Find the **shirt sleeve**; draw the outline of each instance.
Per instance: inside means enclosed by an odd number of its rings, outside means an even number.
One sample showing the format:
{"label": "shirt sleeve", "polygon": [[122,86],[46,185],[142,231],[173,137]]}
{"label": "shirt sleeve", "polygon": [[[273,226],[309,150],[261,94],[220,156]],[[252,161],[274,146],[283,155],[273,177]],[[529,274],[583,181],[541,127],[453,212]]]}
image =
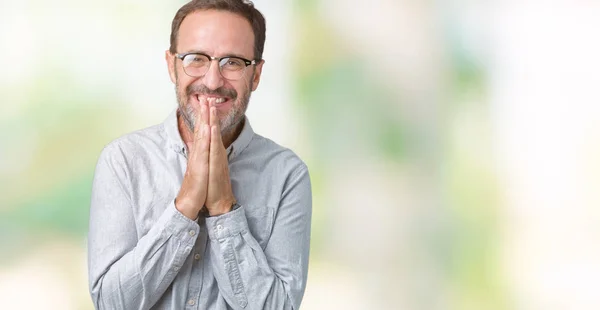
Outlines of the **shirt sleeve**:
{"label": "shirt sleeve", "polygon": [[205,219],[210,241],[212,262],[220,292],[232,309],[299,309],[306,285],[309,253],[312,200],[310,180],[307,168],[303,165],[292,174],[283,192],[270,238],[264,251],[249,230],[244,206],[223,215]]}
{"label": "shirt sleeve", "polygon": [[88,240],[88,254],[89,286],[92,299],[96,309],[149,309],[157,302],[177,275],[180,268],[191,251],[199,231],[199,225],[181,214],[175,207],[174,202],[170,203],[151,229],[144,236],[138,236],[131,201],[125,165],[111,157],[111,152],[106,148],[102,153],[97,165],[93,183]]}

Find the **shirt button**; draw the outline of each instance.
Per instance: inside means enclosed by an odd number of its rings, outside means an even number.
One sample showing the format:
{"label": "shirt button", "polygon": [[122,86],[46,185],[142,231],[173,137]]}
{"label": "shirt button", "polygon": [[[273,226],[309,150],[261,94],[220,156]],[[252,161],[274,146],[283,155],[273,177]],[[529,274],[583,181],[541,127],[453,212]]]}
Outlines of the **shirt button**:
{"label": "shirt button", "polygon": [[194,230],[190,230],[189,233],[190,236],[195,236],[196,232]]}
{"label": "shirt button", "polygon": [[173,269],[175,270],[173,271],[179,271],[179,267],[177,266],[176,265]]}
{"label": "shirt button", "polygon": [[223,229],[222,225],[218,225],[216,228],[218,229],[216,230],[222,230]]}
{"label": "shirt button", "polygon": [[195,254],[194,259],[196,260],[200,260],[201,256],[200,254]]}
{"label": "shirt button", "polygon": [[188,305],[192,306],[195,305],[195,300],[191,299],[188,301]]}

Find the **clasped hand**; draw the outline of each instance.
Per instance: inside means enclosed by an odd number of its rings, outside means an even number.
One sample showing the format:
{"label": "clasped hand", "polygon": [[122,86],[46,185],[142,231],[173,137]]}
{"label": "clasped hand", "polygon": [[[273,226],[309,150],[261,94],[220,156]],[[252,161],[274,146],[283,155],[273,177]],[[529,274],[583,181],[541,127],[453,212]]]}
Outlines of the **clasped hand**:
{"label": "clasped hand", "polygon": [[206,98],[200,98],[200,109],[196,116],[196,121],[193,134],[193,142],[188,144],[188,163],[180,191],[175,201],[176,207],[182,214],[191,219],[196,219],[204,207],[210,216],[216,216],[229,212],[236,201],[232,192],[228,166],[227,154],[222,141],[220,125],[216,107],[208,105],[214,105],[214,101],[210,102]]}

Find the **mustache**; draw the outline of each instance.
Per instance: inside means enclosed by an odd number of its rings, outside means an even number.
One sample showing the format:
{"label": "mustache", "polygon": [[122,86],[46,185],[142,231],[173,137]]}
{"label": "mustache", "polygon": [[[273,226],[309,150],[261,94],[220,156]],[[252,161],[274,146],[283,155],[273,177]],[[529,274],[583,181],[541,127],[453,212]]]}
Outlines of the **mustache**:
{"label": "mustache", "polygon": [[186,87],[186,92],[187,96],[191,96],[192,94],[197,93],[205,95],[212,95],[231,98],[233,100],[237,99],[238,94],[234,89],[230,89],[222,87],[220,87],[214,90],[210,89],[204,85],[190,85]]}

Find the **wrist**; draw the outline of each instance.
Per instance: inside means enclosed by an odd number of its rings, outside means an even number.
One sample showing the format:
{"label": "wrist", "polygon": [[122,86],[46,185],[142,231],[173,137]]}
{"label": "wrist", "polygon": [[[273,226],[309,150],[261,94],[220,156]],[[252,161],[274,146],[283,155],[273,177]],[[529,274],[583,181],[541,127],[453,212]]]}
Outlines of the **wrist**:
{"label": "wrist", "polygon": [[221,202],[215,204],[214,208],[210,208],[209,211],[209,215],[210,217],[222,215],[226,213],[228,213],[232,211],[235,204],[236,204],[236,200],[234,198],[233,200],[229,200]]}
{"label": "wrist", "polygon": [[200,211],[201,207],[196,206],[192,201],[183,197],[177,197],[174,202],[175,206],[176,209],[182,214],[192,220],[196,219],[197,218]]}

